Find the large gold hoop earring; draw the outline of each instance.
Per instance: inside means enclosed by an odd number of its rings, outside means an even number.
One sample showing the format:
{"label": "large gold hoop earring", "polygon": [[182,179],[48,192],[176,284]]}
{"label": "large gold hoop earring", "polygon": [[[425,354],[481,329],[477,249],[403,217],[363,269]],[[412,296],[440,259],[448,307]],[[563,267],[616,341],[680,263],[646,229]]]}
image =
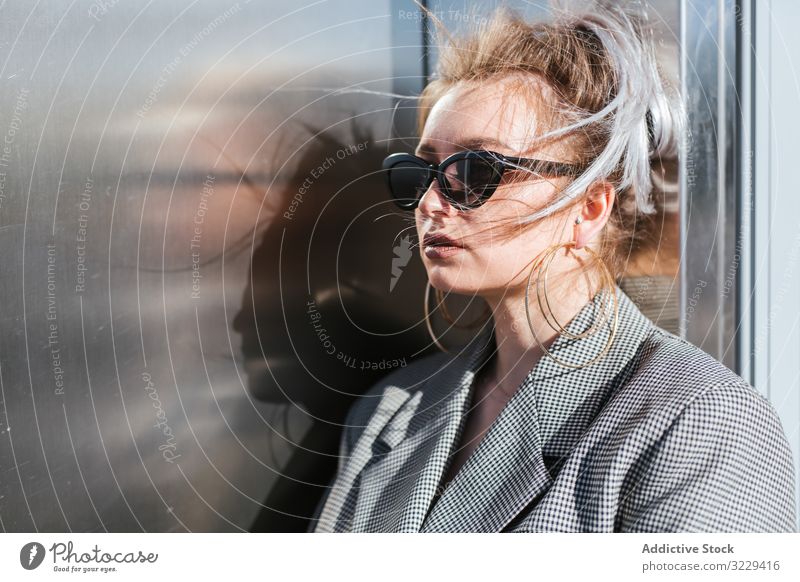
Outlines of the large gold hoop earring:
{"label": "large gold hoop earring", "polygon": [[[443,346],[436,336],[432,326],[429,304],[430,289],[432,286],[429,280],[426,283],[424,298],[424,316],[428,332],[434,343],[440,350],[446,353],[451,353],[448,349]],[[444,305],[444,299],[442,298],[439,303],[445,317],[451,324],[455,325],[452,320]],[[484,312],[480,317],[488,313],[489,317],[487,320],[491,318],[491,310],[487,304]],[[476,322],[473,322],[467,326],[455,326],[464,329],[468,329],[475,326]],[[437,298],[440,297],[438,288],[437,291]]]}
{"label": "large gold hoop earring", "polygon": [[[602,312],[603,318],[595,317],[590,328],[579,334],[574,334],[566,329],[558,320],[554,313],[547,294],[547,283],[550,265],[559,249],[573,247],[576,243],[570,242],[552,245],[546,249],[537,265],[545,265],[540,269],[541,273],[537,277],[536,285],[537,301],[546,323],[555,331],[563,334],[571,339],[582,339],[595,334],[610,319],[604,308]],[[603,307],[615,299],[615,287],[613,277],[605,262],[590,247],[584,247],[585,251],[592,256],[601,267],[601,272],[604,282],[600,290],[603,294],[603,300],[599,303]],[[546,307],[542,303],[542,293]],[[554,323],[550,322],[551,317]]]}
{"label": "large gold hoop earring", "polygon": [[451,315],[448,310],[445,303],[445,298],[442,291],[437,288],[435,292],[437,303],[442,312],[442,317],[451,325],[460,329],[471,329],[473,328],[481,323],[485,323],[485,317],[491,315],[491,309],[487,303],[484,304],[484,311],[473,321],[466,325],[457,323]]}
{"label": "large gold hoop earring", "polygon": [[[612,292],[614,308],[614,318],[613,323],[609,337],[602,351],[587,362],[582,364],[574,364],[560,360],[553,355],[540,341],[537,336],[530,319],[529,298],[530,283],[533,274],[537,269],[550,254],[557,252],[560,248],[572,246],[576,243],[570,241],[566,243],[558,243],[547,248],[537,261],[535,260],[528,277],[525,293],[525,306],[526,318],[530,330],[536,342],[546,355],[558,364],[567,367],[577,369],[587,367],[605,355],[609,350],[612,344],[616,334],[618,326],[618,298],[612,287]],[[595,255],[598,261],[602,264],[606,280],[613,283],[613,278],[604,262]],[[575,339],[579,335],[571,334],[564,329],[567,335],[572,335]],[[544,314],[544,310],[540,300],[539,302],[540,308]],[[583,247],[592,252],[588,247]],[[586,337],[582,333],[580,337]],[[539,279],[537,277],[537,288]]]}
{"label": "large gold hoop earring", "polygon": [[424,316],[428,332],[434,343],[442,352],[449,353],[451,352],[440,343],[433,330],[430,317],[429,304],[429,298],[431,285],[429,279],[426,283],[424,298]]}

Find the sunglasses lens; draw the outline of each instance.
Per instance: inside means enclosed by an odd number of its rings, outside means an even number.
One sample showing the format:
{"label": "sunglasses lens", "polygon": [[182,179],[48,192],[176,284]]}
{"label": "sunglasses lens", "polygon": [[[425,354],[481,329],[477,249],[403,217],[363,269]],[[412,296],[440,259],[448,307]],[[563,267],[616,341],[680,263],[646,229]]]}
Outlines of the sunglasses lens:
{"label": "sunglasses lens", "polygon": [[401,161],[391,167],[389,171],[389,183],[391,192],[396,204],[404,209],[410,209],[415,207],[419,199],[427,188],[427,183],[428,171],[427,167],[417,164],[412,161]]}
{"label": "sunglasses lens", "polygon": [[500,179],[500,172],[487,160],[477,156],[471,156],[456,161],[447,167],[444,172],[449,188],[448,196],[454,204],[467,208],[473,208],[478,206],[492,193]]}

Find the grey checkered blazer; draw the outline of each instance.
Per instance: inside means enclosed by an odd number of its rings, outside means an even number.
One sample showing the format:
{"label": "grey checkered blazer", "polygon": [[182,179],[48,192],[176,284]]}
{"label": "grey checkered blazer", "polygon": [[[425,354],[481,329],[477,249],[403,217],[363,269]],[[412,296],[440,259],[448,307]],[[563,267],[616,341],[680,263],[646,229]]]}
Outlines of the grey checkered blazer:
{"label": "grey checkered blazer", "polygon": [[[470,403],[473,376],[496,347],[490,323],[458,353],[428,355],[388,374],[351,407],[341,439],[338,472],[319,504],[308,531],[325,532],[703,532],[795,532],[794,471],[790,450],[781,422],[770,402],[735,373],[697,347],[656,326],[617,285],[620,327],[608,355],[585,369],[566,368],[545,356],[538,361],[451,483],[440,482],[459,438]],[[585,362],[602,349],[610,332],[607,325],[600,333],[576,341],[560,334],[550,349],[557,358],[574,363]],[[599,292],[566,327],[576,335],[588,328],[603,304]]]}

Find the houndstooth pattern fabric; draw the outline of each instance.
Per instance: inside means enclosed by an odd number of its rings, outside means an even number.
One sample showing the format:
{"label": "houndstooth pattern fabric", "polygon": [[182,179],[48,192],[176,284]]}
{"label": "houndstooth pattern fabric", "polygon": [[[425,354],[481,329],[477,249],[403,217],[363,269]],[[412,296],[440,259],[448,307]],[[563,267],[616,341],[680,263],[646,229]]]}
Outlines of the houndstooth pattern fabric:
{"label": "houndstooth pattern fabric", "polygon": [[[340,444],[338,473],[317,507],[309,532],[795,532],[794,471],[790,449],[779,418],[771,403],[743,379],[696,346],[656,326],[617,285],[618,332],[606,357],[582,369],[563,367],[545,355],[536,364],[451,482],[441,482],[460,436],[471,401],[472,379],[497,347],[490,322],[458,353],[428,355],[388,374],[350,408]],[[610,324],[596,334],[575,340],[561,333],[549,348],[555,357],[578,365],[601,352],[610,334]],[[603,293],[598,292],[565,327],[575,335],[584,332],[604,309]]]}

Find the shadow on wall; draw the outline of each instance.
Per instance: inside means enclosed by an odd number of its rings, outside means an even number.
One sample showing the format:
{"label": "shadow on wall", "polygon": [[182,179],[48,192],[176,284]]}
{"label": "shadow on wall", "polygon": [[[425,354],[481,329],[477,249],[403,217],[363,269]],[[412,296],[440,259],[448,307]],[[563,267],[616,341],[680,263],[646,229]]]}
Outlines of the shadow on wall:
{"label": "shadow on wall", "polygon": [[[253,247],[249,281],[233,325],[242,338],[242,353],[251,396],[260,400],[302,409],[312,423],[287,462],[280,470],[280,478],[264,500],[264,506],[250,530],[276,532],[306,531],[317,503],[335,474],[342,425],[350,404],[381,377],[432,349],[422,317],[425,271],[415,248],[408,248],[417,240],[413,215],[401,215],[389,198],[380,167],[386,152],[358,127],[352,127],[352,139],[343,140],[306,126],[311,136],[292,173],[291,186],[276,194],[282,204]],[[273,435],[290,441],[289,435]]]}

